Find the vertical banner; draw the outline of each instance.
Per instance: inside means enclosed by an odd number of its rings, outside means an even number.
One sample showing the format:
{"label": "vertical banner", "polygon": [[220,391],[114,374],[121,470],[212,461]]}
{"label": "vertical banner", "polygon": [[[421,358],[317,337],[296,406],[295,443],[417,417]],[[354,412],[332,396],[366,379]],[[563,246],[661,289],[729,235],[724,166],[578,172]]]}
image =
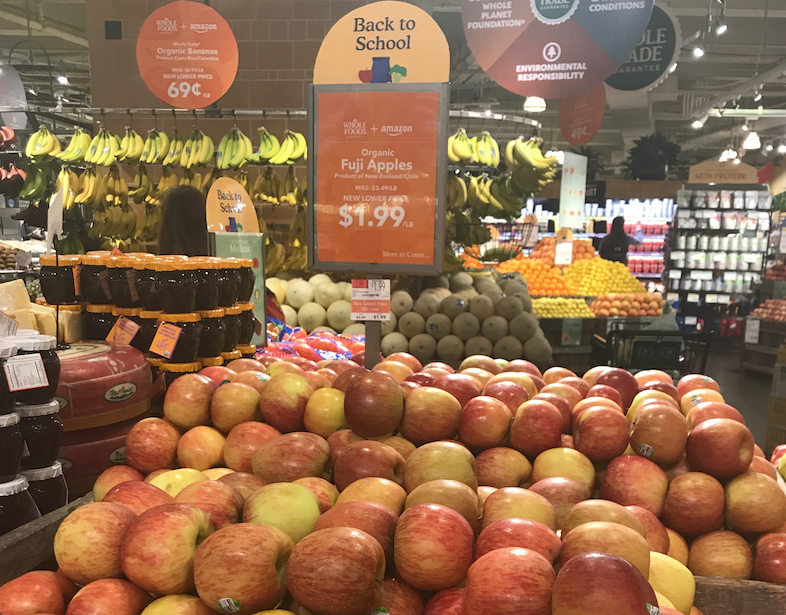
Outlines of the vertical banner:
{"label": "vertical banner", "polygon": [[566,151],[562,171],[559,217],[559,226],[572,229],[582,229],[584,224],[584,208],[586,188],[587,157],[571,153]]}

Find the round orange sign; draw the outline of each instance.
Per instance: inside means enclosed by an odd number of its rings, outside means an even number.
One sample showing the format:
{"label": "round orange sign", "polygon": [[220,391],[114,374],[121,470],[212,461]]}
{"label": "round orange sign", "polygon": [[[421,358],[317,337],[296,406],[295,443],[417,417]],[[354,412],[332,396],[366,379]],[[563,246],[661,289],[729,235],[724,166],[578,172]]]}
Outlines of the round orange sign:
{"label": "round orange sign", "polygon": [[212,8],[200,2],[179,0],[165,5],[155,10],[144,23],[139,34],[136,51],[137,61],[141,76],[148,87],[160,100],[177,108],[197,109],[206,107],[215,102],[227,92],[235,78],[238,66],[238,46],[232,30],[224,18]]}

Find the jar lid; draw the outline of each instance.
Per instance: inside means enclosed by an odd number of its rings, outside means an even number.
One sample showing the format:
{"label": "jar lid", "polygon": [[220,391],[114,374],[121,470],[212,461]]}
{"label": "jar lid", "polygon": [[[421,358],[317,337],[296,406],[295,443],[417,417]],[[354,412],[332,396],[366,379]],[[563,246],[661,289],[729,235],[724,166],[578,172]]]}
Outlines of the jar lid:
{"label": "jar lid", "polygon": [[222,366],[224,363],[224,359],[220,356],[216,357],[212,357],[198,358],[197,360],[203,368],[211,366]]}
{"label": "jar lid", "polygon": [[88,251],[86,255],[100,255],[105,257],[111,255],[111,251],[105,250],[97,250],[93,251]]}
{"label": "jar lid", "polygon": [[195,270],[199,268],[197,264],[193,262],[190,260],[168,260],[158,261],[152,264],[152,269],[157,272],[176,271],[182,271]]}
{"label": "jar lid", "polygon": [[200,363],[196,362],[190,363],[162,363],[159,367],[162,371],[174,373],[190,373],[199,371],[201,367]]}
{"label": "jar lid", "polygon": [[0,497],[15,495],[27,490],[29,486],[27,479],[23,476],[19,475],[14,479],[8,482],[0,483]]}
{"label": "jar lid", "polygon": [[222,268],[229,269],[239,269],[241,266],[241,259],[231,258],[225,258],[221,260],[221,264]]}
{"label": "jar lid", "polygon": [[147,361],[151,366],[155,367],[159,367],[163,364],[165,363],[165,359],[160,357],[147,357]]}
{"label": "jar lid", "polygon": [[139,258],[146,259],[150,257],[154,257],[155,255],[151,253],[139,252],[130,252],[125,254],[128,257]]}
{"label": "jar lid", "polygon": [[158,257],[151,255],[138,256],[133,266],[137,270],[152,270],[156,262],[158,262]]}
{"label": "jar lid", "polygon": [[154,311],[144,310],[140,310],[139,317],[143,319],[157,319],[162,314],[161,310]]}
{"label": "jar lid", "polygon": [[115,316],[139,316],[141,312],[141,308],[128,308],[114,307],[111,313]]}
{"label": "jar lid", "polygon": [[245,355],[252,354],[256,353],[257,347],[253,344],[251,345],[242,346],[238,346],[237,345],[236,350],[241,352],[241,354],[245,356]]}
{"label": "jar lid", "polygon": [[158,258],[161,260],[189,260],[189,257],[185,255],[160,255]]}
{"label": "jar lid", "polygon": [[58,413],[60,409],[59,403],[56,399],[43,404],[31,405],[24,405],[18,404],[15,409],[21,418],[44,416]]}
{"label": "jar lid", "polygon": [[0,341],[0,358],[9,358],[16,355],[17,351],[17,348],[15,344],[11,343],[8,338],[3,338],[3,341]]}
{"label": "jar lid", "polygon": [[254,264],[254,263],[253,259],[247,258],[243,258],[245,259],[239,259],[241,262],[241,267],[248,268],[253,268]]}
{"label": "jar lid", "polygon": [[158,316],[158,320],[164,322],[179,323],[198,322],[200,319],[200,315],[196,313],[168,314],[163,312]]}
{"label": "jar lid", "polygon": [[108,268],[132,268],[136,262],[137,259],[135,257],[125,256],[118,256],[114,257],[110,257],[106,259],[105,263]]}
{"label": "jar lid", "polygon": [[81,261],[83,265],[93,265],[97,266],[104,265],[107,257],[107,255],[103,254],[93,253],[89,253],[82,256]]}
{"label": "jar lid", "polygon": [[224,309],[216,309],[212,310],[198,311],[199,316],[204,319],[207,318],[217,318],[224,317],[225,313]]}
{"label": "jar lid", "polygon": [[219,259],[217,259],[206,257],[200,258],[194,258],[190,260],[196,264],[198,269],[216,270],[220,269],[220,263]]}
{"label": "jar lid", "polygon": [[241,308],[237,306],[234,306],[230,307],[224,308],[225,315],[237,315],[241,313]]}
{"label": "jar lid", "polygon": [[28,482],[32,482],[52,479],[63,475],[62,465],[60,461],[57,461],[50,466],[42,468],[27,470],[22,470],[21,473]]}
{"label": "jar lid", "polygon": [[39,258],[39,265],[44,266],[72,267],[80,262],[80,257],[73,255],[59,255],[52,254],[48,255],[41,255]]}
{"label": "jar lid", "polygon": [[248,303],[237,303],[234,307],[238,308],[243,312],[253,310],[255,306],[255,304],[251,302],[246,302]]}
{"label": "jar lid", "polygon": [[87,312],[92,313],[112,313],[114,309],[115,305],[101,304],[88,304],[86,310]]}
{"label": "jar lid", "polygon": [[51,350],[55,348],[57,344],[57,340],[54,336],[42,335],[34,335],[18,337],[14,342],[18,349],[26,352]]}
{"label": "jar lid", "polygon": [[230,352],[225,352],[221,353],[221,357],[226,361],[230,361],[236,359],[242,358],[242,353],[237,349]]}
{"label": "jar lid", "polygon": [[13,426],[19,423],[20,418],[18,413],[14,412],[8,414],[0,415],[0,428],[3,428]]}

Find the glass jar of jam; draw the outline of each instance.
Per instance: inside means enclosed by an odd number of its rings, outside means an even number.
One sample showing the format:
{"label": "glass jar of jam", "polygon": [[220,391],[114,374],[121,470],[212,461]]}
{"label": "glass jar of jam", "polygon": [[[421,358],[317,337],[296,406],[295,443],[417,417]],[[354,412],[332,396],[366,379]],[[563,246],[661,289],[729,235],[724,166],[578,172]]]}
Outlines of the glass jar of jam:
{"label": "glass jar of jam", "polygon": [[254,263],[253,259],[239,259],[241,264],[239,272],[240,274],[240,279],[237,302],[242,303],[248,302],[252,299],[256,278],[253,268]]}
{"label": "glass jar of jam", "polygon": [[136,286],[143,309],[149,311],[161,311],[161,306],[157,294],[154,265],[158,261],[157,257],[151,256],[143,258],[138,258],[134,264],[136,280]]}
{"label": "glass jar of jam", "polygon": [[3,366],[6,360],[16,355],[17,351],[17,347],[13,342],[13,338],[3,338],[0,342],[0,414],[5,414],[10,413],[14,409],[18,393],[9,391],[8,383],[3,370]]}
{"label": "glass jar of jam", "polygon": [[77,302],[74,267],[80,264],[80,257],[68,255],[43,255],[38,258],[41,268],[39,278],[42,293],[49,304],[73,304]]}
{"label": "glass jar of jam", "polygon": [[255,306],[254,303],[241,303],[235,306],[241,308],[240,319],[241,317],[238,345],[244,346],[249,345],[254,334],[254,323],[255,319],[253,310]]}
{"label": "glass jar of jam", "polygon": [[176,344],[170,356],[164,357],[169,361],[173,363],[193,363],[197,359],[201,336],[201,326],[199,314],[195,313],[171,314],[165,313],[161,313],[158,318],[160,326],[165,323],[179,327],[181,331]]}
{"label": "glass jar of jam", "polygon": [[40,354],[49,385],[43,387],[17,391],[17,402],[23,404],[45,404],[53,399],[59,383],[61,366],[59,358],[55,349],[57,342],[55,336],[39,335],[34,335],[22,337],[17,335],[14,342],[17,348],[17,355],[25,355]]}
{"label": "glass jar of jam", "polygon": [[23,456],[21,463],[22,469],[37,469],[52,465],[58,458],[63,432],[63,425],[58,415],[59,411],[59,404],[55,399],[47,403],[34,405],[17,405],[17,412],[20,417],[20,428],[27,447],[27,455]]}
{"label": "glass jar of jam", "polygon": [[66,505],[68,501],[68,488],[63,473],[61,462],[57,461],[50,466],[44,468],[21,471],[29,486],[28,490],[42,516]]}
{"label": "glass jar of jam", "polygon": [[168,314],[176,314],[191,313],[195,311],[197,289],[198,285],[196,271],[197,265],[189,260],[184,261],[178,260],[165,260],[154,263],[156,291],[162,311]]}
{"label": "glass jar of jam", "polygon": [[20,420],[18,413],[11,413],[0,415],[0,483],[6,482],[15,478],[19,471],[25,443],[19,424]]}
{"label": "glass jar of jam", "polygon": [[0,484],[0,536],[4,535],[17,528],[40,517],[41,515],[28,489],[28,481],[22,476],[18,476],[10,481]]}
{"label": "glass jar of jam", "polygon": [[227,332],[224,317],[225,312],[222,308],[213,310],[203,311],[198,312],[201,319],[202,329],[198,357],[218,357],[224,350]]}
{"label": "glass jar of jam", "polygon": [[158,325],[158,319],[162,311],[152,311],[142,310],[139,315],[139,320],[140,328],[135,339],[141,337],[139,343],[144,348],[138,348],[144,352],[148,352],[157,331]]}
{"label": "glass jar of jam", "polygon": [[[125,308],[115,307],[113,310],[113,316],[117,318],[122,317],[128,318],[128,319],[141,327],[141,320],[140,315],[142,311],[141,308]],[[143,352],[147,351],[149,347],[144,348],[143,339],[139,330],[130,343],[131,346]]]}
{"label": "glass jar of jam", "polygon": [[120,257],[108,257],[105,262],[109,273],[109,287],[113,302],[116,306],[127,308],[142,306],[136,286],[136,272],[134,268],[137,259],[129,256],[124,256]]}
{"label": "glass jar of jam", "polygon": [[106,256],[98,254],[87,254],[81,257],[80,280],[80,295],[82,300],[90,304],[109,304],[112,300],[108,282],[109,276],[105,263]]}
{"label": "glass jar of jam", "polygon": [[97,304],[95,305],[87,305],[86,310],[82,316],[82,322],[83,336],[85,340],[104,341],[109,334],[117,319],[113,314],[114,306],[106,304]]}
{"label": "glass jar of jam", "polygon": [[212,258],[196,258],[191,260],[197,265],[196,274],[198,283],[196,297],[196,303],[195,310],[200,311],[216,310],[219,306],[220,270],[220,259]]}
{"label": "glass jar of jam", "polygon": [[252,344],[245,346],[239,346],[235,349],[241,353],[242,358],[252,358],[252,359],[256,357],[257,346]]}
{"label": "glass jar of jam", "polygon": [[240,283],[240,274],[241,260],[232,258],[221,259],[220,264],[222,275],[221,274],[222,281],[219,285],[219,307],[227,308],[233,306],[237,301]]}
{"label": "glass jar of jam", "polygon": [[179,377],[185,374],[198,372],[201,368],[200,362],[189,362],[187,363],[164,363],[160,365],[160,369],[165,375],[165,382],[167,388]]}
{"label": "glass jar of jam", "polygon": [[223,352],[232,352],[238,344],[241,325],[241,309],[235,306],[225,308],[224,323],[225,323],[227,332],[223,348]]}

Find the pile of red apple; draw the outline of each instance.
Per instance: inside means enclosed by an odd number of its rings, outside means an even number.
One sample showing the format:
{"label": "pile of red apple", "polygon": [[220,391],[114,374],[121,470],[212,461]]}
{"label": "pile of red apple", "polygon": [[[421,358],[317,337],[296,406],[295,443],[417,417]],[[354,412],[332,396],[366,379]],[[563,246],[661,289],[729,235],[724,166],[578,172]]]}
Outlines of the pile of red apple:
{"label": "pile of red apple", "polygon": [[758,306],[751,314],[752,317],[780,321],[786,321],[786,299],[768,299]]}
{"label": "pile of red apple", "polygon": [[531,362],[468,357],[456,372],[445,364],[422,365],[409,354],[394,354],[370,371],[352,361],[246,360],[178,378],[166,392],[163,418],[142,419],[128,434],[125,465],[109,469],[95,482],[94,502],[75,509],[60,526],[53,544],[59,572],[31,572],[0,587],[0,612],[4,615],[207,615],[211,613],[326,615],[583,615],[587,614],[648,615],[656,605],[664,615],[696,615],[694,574],[786,583],[786,495],[778,484],[775,466],[764,458],[739,412],[725,403],[716,382],[703,375],[684,376],[675,387],[669,375],[652,369],[632,375],[621,368],[594,367],[581,377],[559,366],[542,373]]}

